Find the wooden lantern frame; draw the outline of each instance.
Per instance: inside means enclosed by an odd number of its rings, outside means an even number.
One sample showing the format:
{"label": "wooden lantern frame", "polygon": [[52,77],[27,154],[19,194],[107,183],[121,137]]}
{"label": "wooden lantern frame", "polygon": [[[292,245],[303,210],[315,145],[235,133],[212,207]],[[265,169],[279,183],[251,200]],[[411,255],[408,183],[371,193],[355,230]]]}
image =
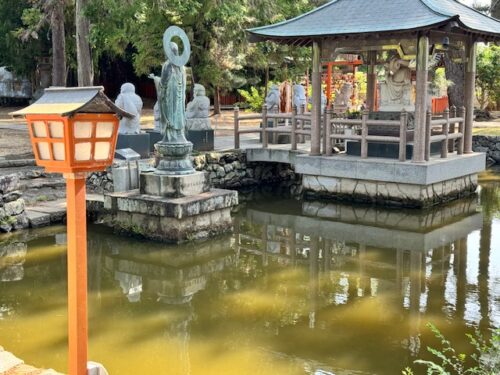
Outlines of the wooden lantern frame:
{"label": "wooden lantern frame", "polygon": [[[27,114],[26,118],[30,135],[30,138],[37,165],[44,167],[48,172],[71,173],[102,171],[111,164],[113,159],[117,141],[119,122],[118,115],[111,113],[77,113],[71,116],[65,116],[54,114]],[[90,160],[76,160],[75,155],[75,146],[80,143],[90,143]],[[84,122],[91,123],[91,135],[87,138],[75,138],[75,123]],[[107,142],[110,144],[108,158],[104,159],[95,160],[96,142]],[[97,123],[112,123],[112,129],[111,136],[98,138],[96,134],[97,128]],[[51,137],[51,130],[49,124],[52,122],[59,122],[63,124],[63,137]],[[56,160],[54,156],[53,144],[64,144],[64,160]],[[35,122],[43,122],[45,125],[45,136],[41,137],[37,136],[33,128]],[[38,145],[41,143],[47,143],[50,159],[42,158]]]}

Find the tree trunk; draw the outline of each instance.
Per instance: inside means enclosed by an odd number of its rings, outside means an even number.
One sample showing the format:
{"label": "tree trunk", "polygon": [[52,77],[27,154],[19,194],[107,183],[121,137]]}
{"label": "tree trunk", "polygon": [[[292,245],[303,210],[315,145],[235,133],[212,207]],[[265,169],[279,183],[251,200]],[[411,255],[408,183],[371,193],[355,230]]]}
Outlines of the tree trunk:
{"label": "tree trunk", "polygon": [[77,50],[77,60],[78,86],[93,86],[93,76],[94,78],[93,64],[89,40],[90,28],[90,24],[84,13],[84,9],[87,3],[87,0],[76,0],[76,28]]}
{"label": "tree trunk", "polygon": [[452,61],[452,57],[447,52],[444,56],[445,68],[446,79],[454,83],[448,87],[448,97],[450,106],[456,106],[457,109],[465,105],[464,89],[465,77],[464,64],[460,63],[456,63]]}
{"label": "tree trunk", "polygon": [[52,76],[52,86],[66,86],[66,65],[65,42],[64,10],[64,0],[58,0],[51,12],[52,48],[52,57],[53,61]]}
{"label": "tree trunk", "polygon": [[220,102],[220,90],[219,86],[215,86],[214,91],[214,115],[217,115],[221,113]]}

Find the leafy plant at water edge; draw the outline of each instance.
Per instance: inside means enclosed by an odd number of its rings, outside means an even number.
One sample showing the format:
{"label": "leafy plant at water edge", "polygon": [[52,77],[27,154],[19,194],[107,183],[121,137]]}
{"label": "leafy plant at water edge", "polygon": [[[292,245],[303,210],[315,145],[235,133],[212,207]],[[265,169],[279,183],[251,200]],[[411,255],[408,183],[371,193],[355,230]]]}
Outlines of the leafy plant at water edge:
{"label": "leafy plant at water edge", "polygon": [[[428,351],[437,358],[437,361],[416,360],[414,363],[427,366],[427,375],[463,375],[467,374],[486,375],[496,375],[500,374],[500,329],[493,330],[491,339],[486,340],[477,329],[474,335],[466,334],[473,349],[473,353],[469,355],[462,353],[458,353],[440,331],[433,325],[433,324],[429,323],[427,325],[438,339],[440,340],[442,348],[438,349],[427,347]],[[412,375],[414,374],[411,368],[408,367],[402,371],[402,375]],[[468,367],[470,362],[473,367]]]}

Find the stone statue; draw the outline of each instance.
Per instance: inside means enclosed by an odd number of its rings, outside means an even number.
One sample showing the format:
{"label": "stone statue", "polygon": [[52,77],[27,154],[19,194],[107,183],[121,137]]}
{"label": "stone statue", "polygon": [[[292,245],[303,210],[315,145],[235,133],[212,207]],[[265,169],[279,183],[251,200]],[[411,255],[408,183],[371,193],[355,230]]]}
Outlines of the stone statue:
{"label": "stone statue", "polygon": [[340,90],[337,90],[334,102],[334,106],[338,106],[350,108],[351,106],[351,98],[353,91],[353,86],[350,82],[345,82],[342,86]]}
{"label": "stone statue", "polygon": [[414,104],[412,101],[412,94],[411,71],[410,66],[411,62],[401,59],[393,55],[385,65],[385,82],[381,82],[381,98],[380,111],[400,111],[404,108],[408,111],[414,111]]}
{"label": "stone statue", "polygon": [[116,105],[127,112],[132,114],[135,116],[132,118],[128,118],[124,117],[120,120],[119,129],[119,134],[140,134],[140,122],[141,112],[143,105],[141,98],[135,93],[135,86],[130,83],[126,83],[121,86],[121,90],[115,102]]}
{"label": "stone statue", "polygon": [[[327,102],[327,98],[324,92],[322,90],[321,92],[321,113],[322,113],[326,110]],[[309,104],[313,105],[312,104],[312,95],[308,100]]]}
{"label": "stone statue", "polygon": [[[186,119],[184,105],[185,101],[186,79],[185,67],[176,65],[167,59],[162,67],[161,78],[151,74],[148,76],[154,80],[157,92],[160,115],[161,132],[164,136],[163,141],[170,142],[187,142],[184,133]],[[176,56],[178,54],[178,47],[176,43],[170,41],[170,48]]]}
{"label": "stone statue", "polygon": [[158,102],[157,100],[153,108],[154,126],[154,130],[157,132],[161,132],[161,115]]}
{"label": "stone statue", "polygon": [[[185,65],[189,61],[190,51],[189,40],[183,30],[176,26],[171,26],[165,32],[163,38],[163,45],[166,56],[166,60],[162,67],[161,78],[152,74],[148,76],[154,80],[157,92],[161,130],[163,140],[154,145],[161,157],[157,167],[157,173],[174,175],[179,174],[191,174],[195,172],[189,157],[193,147],[192,143],[187,141],[185,137],[185,127],[186,123],[185,106],[186,76]],[[171,41],[174,36],[181,39],[184,49],[182,55],[179,55],[179,49],[177,44]]]}
{"label": "stone statue", "polygon": [[209,116],[210,102],[209,98],[205,94],[205,89],[203,85],[199,84],[195,84],[194,89],[194,97],[192,101],[187,104],[186,111],[186,116],[187,120],[186,127],[189,130],[207,130],[211,129]]}
{"label": "stone statue", "polygon": [[299,113],[306,104],[306,95],[304,86],[300,84],[296,84],[294,85],[293,86],[293,106],[297,108],[297,110]]}
{"label": "stone statue", "polygon": [[271,87],[269,92],[265,99],[265,103],[269,112],[279,112],[280,104],[280,93],[279,86],[273,84]]}

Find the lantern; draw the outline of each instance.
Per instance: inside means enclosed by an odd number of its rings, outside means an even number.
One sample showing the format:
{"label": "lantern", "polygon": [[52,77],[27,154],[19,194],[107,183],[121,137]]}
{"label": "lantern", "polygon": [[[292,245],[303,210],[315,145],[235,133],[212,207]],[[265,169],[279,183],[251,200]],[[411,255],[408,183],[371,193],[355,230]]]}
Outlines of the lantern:
{"label": "lantern", "polygon": [[68,274],[68,315],[69,367],[68,371],[70,375],[87,375],[87,344],[88,338],[87,315],[87,250],[85,181],[87,172],[103,170],[112,163],[116,144],[120,116],[130,117],[134,116],[117,107],[104,95],[102,87],[81,87],[79,88],[52,88],[46,89],[43,96],[33,104],[19,111],[10,114],[14,116],[24,116],[27,121],[30,136],[37,165],[45,167],[46,171],[63,173],[66,180],[67,192],[67,235],[68,239],[67,252]]}

